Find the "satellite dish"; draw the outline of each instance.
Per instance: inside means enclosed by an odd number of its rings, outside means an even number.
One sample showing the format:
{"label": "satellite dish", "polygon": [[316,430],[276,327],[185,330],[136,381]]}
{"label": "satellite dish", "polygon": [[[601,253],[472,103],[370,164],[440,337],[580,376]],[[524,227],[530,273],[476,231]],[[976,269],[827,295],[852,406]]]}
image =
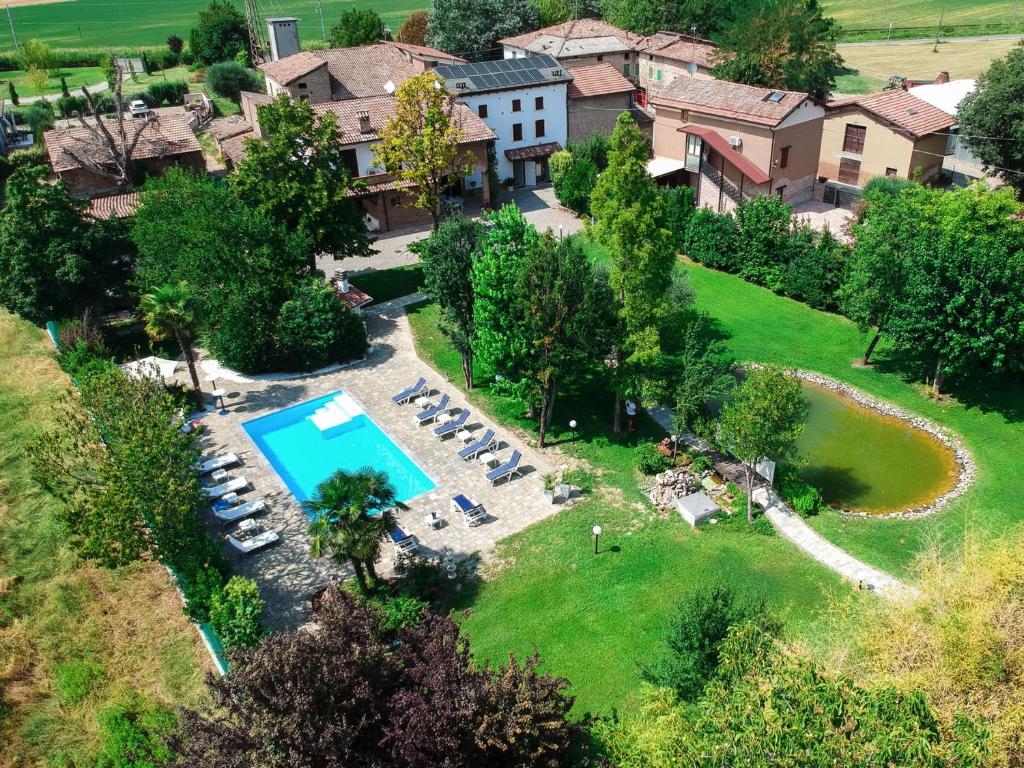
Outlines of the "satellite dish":
{"label": "satellite dish", "polygon": [[389,79],[384,85],[384,90],[389,94],[393,94],[396,89],[396,85]]}

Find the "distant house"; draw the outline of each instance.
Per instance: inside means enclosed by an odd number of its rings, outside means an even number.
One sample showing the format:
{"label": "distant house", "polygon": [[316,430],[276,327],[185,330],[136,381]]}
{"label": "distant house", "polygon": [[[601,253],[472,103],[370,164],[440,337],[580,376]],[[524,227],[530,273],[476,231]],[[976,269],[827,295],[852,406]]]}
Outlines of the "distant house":
{"label": "distant house", "polygon": [[856,197],[863,186],[873,177],[882,176],[917,179],[924,184],[938,179],[947,151],[948,133],[957,121],[953,116],[907,91],[893,89],[832,101],[827,105],[820,151],[818,174],[824,181],[816,196],[826,202],[844,205]]}
{"label": "distant house", "polygon": [[697,204],[719,211],[730,210],[741,202],[760,195],[774,194],[791,203],[809,200],[813,195],[825,109],[806,93],[774,90],[711,79],[679,77],[650,102],[655,110],[653,157],[648,170],[664,184],[687,184],[695,189]]}
{"label": "distant house", "polygon": [[[128,142],[139,138],[131,155],[136,176],[160,175],[167,167],[174,166],[189,168],[199,172],[206,171],[203,151],[190,124],[189,116],[183,112],[157,114],[148,119],[130,118],[125,119]],[[108,158],[107,145],[97,139],[92,130],[73,121],[68,121],[64,126],[45,131],[44,140],[53,172],[67,183],[72,194],[91,196],[110,195],[120,191],[114,178],[96,171],[95,166],[115,168]],[[104,117],[113,140],[120,143],[116,120],[111,117]]]}
{"label": "distant house", "polygon": [[139,192],[133,192],[93,198],[89,202],[89,208],[88,212],[90,217],[97,220],[104,220],[114,218],[126,218],[134,215],[140,204]]}
{"label": "distant house", "polygon": [[572,69],[606,62],[626,77],[635,80],[638,76],[636,47],[643,38],[633,33],[596,19],[577,19],[497,41],[503,46],[503,55],[505,59],[547,55],[553,57],[566,68]]}
{"label": "distant house", "polygon": [[500,179],[512,178],[516,186],[532,186],[549,180],[548,161],[549,156],[564,147],[568,137],[567,90],[574,76],[550,54],[468,64],[437,66],[436,73],[444,79],[445,87],[492,129],[496,137],[497,171]]}
{"label": "distant house", "polygon": [[[948,73],[943,72],[934,82],[915,86],[910,89],[910,93],[958,119],[959,108],[964,98],[975,90],[977,82],[973,79],[965,79],[949,80]],[[959,125],[950,127],[946,151],[947,156],[942,168],[950,172],[954,183],[962,183],[969,179],[983,178],[989,175],[985,172],[983,162],[973,153],[959,137]]]}
{"label": "distant house", "polygon": [[464,59],[426,47],[389,42],[348,48],[299,52],[289,56],[261,64],[260,68],[264,73],[268,94],[273,97],[286,92],[293,98],[308,99],[311,103],[389,95],[404,81],[443,64],[462,63]]}
{"label": "distant house", "polygon": [[573,79],[568,88],[568,140],[581,141],[596,133],[608,135],[614,128],[619,115],[623,112],[630,112],[649,139],[652,133],[653,119],[635,106],[636,87],[610,64],[606,62],[588,66],[575,68],[571,72]]}
{"label": "distant house", "polygon": [[648,99],[657,96],[678,77],[684,77],[705,79],[710,78],[713,65],[713,56],[717,48],[713,42],[696,37],[670,32],[658,32],[643,39],[638,45],[639,84]]}

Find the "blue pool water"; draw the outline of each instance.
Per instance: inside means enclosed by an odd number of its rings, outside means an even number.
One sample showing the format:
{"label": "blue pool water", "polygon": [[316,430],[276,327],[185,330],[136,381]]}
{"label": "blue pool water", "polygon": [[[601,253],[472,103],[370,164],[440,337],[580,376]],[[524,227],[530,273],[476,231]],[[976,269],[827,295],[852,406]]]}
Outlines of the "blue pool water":
{"label": "blue pool water", "polygon": [[[411,458],[407,455],[365,414],[352,415],[342,424],[321,431],[311,417],[344,393],[339,391],[243,423],[244,429],[298,500],[306,500],[314,494],[317,484],[339,469],[353,471],[365,466],[385,471],[396,489],[398,501],[406,501],[434,488],[435,484]],[[348,400],[351,408],[361,410],[353,401]]]}

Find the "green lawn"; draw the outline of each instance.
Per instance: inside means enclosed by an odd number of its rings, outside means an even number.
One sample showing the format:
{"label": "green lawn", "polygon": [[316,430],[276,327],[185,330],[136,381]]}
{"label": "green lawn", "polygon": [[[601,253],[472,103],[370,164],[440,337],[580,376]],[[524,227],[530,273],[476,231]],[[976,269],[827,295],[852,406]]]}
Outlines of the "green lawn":
{"label": "green lawn", "polygon": [[[1015,20],[1014,3],[1006,0],[884,0],[823,0],[821,4],[824,12],[834,17],[848,31],[867,28],[885,29],[891,22],[895,28],[906,27],[930,27],[933,35],[941,16],[944,27],[962,27],[966,25],[1009,25]],[[1024,23],[1024,19],[1018,13],[1016,17],[1017,27]],[[970,35],[970,26],[963,30]]]}
{"label": "green lawn", "polygon": [[[38,38],[58,48],[106,48],[112,45],[123,47],[142,46],[163,46],[168,36],[175,34],[186,40],[196,21],[198,11],[209,4],[209,0],[151,0],[142,4],[136,0],[74,0],[74,2],[58,2],[12,7],[10,12],[18,39]],[[289,0],[269,6],[260,5],[265,16],[295,16],[299,18],[301,39],[311,42],[322,39],[320,21],[315,0]],[[427,9],[429,3],[425,0],[381,0],[371,5],[394,31],[414,11]],[[324,4],[324,25],[328,33],[343,9],[350,7],[368,7],[367,3],[356,0],[336,0]],[[0,34],[0,52],[13,52],[14,45],[5,19]],[[240,10],[245,6],[241,0],[232,0]]]}
{"label": "green lawn", "polygon": [[[496,552],[501,573],[484,581],[479,593],[464,596],[462,607],[473,608],[464,624],[479,658],[502,662],[510,651],[521,657],[539,650],[551,671],[569,678],[578,699],[576,712],[608,712],[614,707],[629,709],[637,703],[640,688],[638,666],[656,655],[673,605],[697,585],[719,577],[746,594],[763,595],[784,617],[793,632],[809,631],[832,590],[847,592],[837,577],[803,556],[783,538],[755,534],[742,520],[693,530],[678,517],[660,518],[642,498],[632,452],[638,439],[655,439],[659,432],[653,423],[642,423],[639,432],[616,438],[609,433],[612,400],[599,382],[588,382],[559,396],[551,436],[569,456],[583,458],[601,475],[595,489],[580,503],[503,541]],[[419,354],[456,382],[461,381],[460,361],[437,331],[437,305],[426,304],[409,311]],[[490,392],[481,381],[469,399],[520,434],[510,437],[512,443],[529,439],[534,425],[521,417],[519,406]],[[590,532],[594,523],[603,526],[602,553],[594,557]],[[567,425],[570,418],[579,421],[579,437],[574,444]]]}
{"label": "green lawn", "polygon": [[75,68],[65,68],[61,70],[48,80],[47,86],[42,92],[36,92],[29,84],[26,78],[26,73],[22,70],[0,71],[0,82],[3,98],[8,98],[7,81],[13,82],[20,98],[46,94],[57,94],[61,93],[60,80],[61,74],[65,77],[69,91],[76,95],[80,95],[81,86],[93,86],[105,81],[104,75],[100,67],[77,67]]}
{"label": "green lawn", "polygon": [[[189,83],[189,78],[192,73],[185,65],[156,71],[150,74],[140,73],[125,82],[123,87],[125,91],[143,90],[153,84],[160,82],[184,82]],[[190,83],[190,87],[201,87],[202,84],[194,84]]]}
{"label": "green lawn", "polygon": [[415,293],[422,289],[424,284],[422,265],[416,264],[392,269],[366,272],[352,276],[351,281],[354,285],[369,294],[374,299],[374,303],[378,303],[388,301]]}
{"label": "green lawn", "polygon": [[[205,699],[204,670],[211,666],[197,636],[183,614],[181,604],[163,568],[151,562],[111,571],[79,560],[57,519],[54,502],[31,481],[26,447],[59,416],[53,407],[70,382],[57,366],[45,334],[31,324],[0,311],[0,765],[49,766],[94,765],[90,755],[96,744],[98,713],[134,688],[170,707],[196,705]],[[103,674],[81,696],[70,702],[55,683],[60,669],[71,661],[98,665]]]}
{"label": "green lawn", "polygon": [[874,77],[853,72],[853,73],[839,75],[836,79],[835,93],[842,94],[863,94],[872,93],[881,90],[887,85],[887,81]]}

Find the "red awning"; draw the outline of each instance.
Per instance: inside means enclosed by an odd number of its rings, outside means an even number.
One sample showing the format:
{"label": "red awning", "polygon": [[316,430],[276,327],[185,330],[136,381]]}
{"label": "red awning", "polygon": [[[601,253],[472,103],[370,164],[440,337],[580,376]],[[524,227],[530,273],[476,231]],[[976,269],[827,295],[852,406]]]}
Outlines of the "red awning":
{"label": "red awning", "polygon": [[519,160],[538,159],[547,157],[562,149],[561,145],[557,142],[551,142],[527,147],[505,150],[505,154],[508,159],[514,161]]}
{"label": "red awning", "polygon": [[762,184],[768,182],[770,177],[748,158],[735,150],[726,139],[712,129],[702,126],[687,123],[676,130],[680,132],[696,135],[713,148],[746,177],[756,184]]}

